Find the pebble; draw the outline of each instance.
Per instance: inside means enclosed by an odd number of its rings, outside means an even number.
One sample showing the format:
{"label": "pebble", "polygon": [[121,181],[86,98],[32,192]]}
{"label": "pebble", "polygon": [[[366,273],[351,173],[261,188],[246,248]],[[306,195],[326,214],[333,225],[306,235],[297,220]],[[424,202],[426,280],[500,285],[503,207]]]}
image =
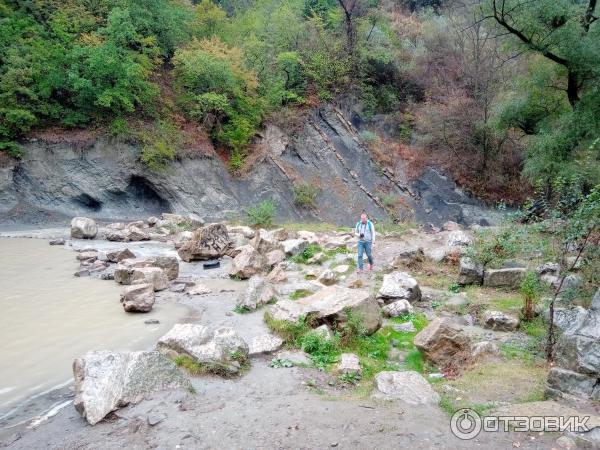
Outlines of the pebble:
{"label": "pebble", "polygon": [[157,319],[148,319],[144,321],[145,324],[152,325],[158,324],[161,322]]}
{"label": "pebble", "polygon": [[147,421],[150,426],[154,426],[161,422],[165,420],[167,416],[164,414],[159,414],[161,413],[157,414],[149,414],[147,418]]}

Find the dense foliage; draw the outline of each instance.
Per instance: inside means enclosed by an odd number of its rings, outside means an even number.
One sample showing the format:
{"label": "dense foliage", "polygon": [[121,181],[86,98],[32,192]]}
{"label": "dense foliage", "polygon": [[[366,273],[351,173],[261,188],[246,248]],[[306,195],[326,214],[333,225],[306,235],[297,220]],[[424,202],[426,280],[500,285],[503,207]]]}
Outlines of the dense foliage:
{"label": "dense foliage", "polygon": [[188,124],[205,130],[216,145],[227,149],[232,170],[240,169],[258,130],[269,117],[286,118],[320,102],[340,101],[359,114],[372,148],[387,166],[406,159],[415,170],[432,162],[443,165],[462,185],[491,201],[522,202],[532,191],[523,180],[542,183],[549,197],[556,179],[578,175],[585,192],[600,181],[600,29],[594,0],[567,0],[475,0],[469,4],[456,0],[196,0],[0,0],[0,148],[17,154],[19,139],[35,128],[50,126],[107,128],[114,135],[132,135],[142,142],[141,159],[156,170],[178,156],[176,133]]}

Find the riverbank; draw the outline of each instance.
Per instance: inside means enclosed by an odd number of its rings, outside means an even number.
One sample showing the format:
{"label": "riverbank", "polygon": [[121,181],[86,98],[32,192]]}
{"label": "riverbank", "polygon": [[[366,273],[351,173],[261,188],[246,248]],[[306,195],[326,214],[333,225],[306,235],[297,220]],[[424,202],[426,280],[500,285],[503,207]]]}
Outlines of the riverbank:
{"label": "riverbank", "polygon": [[[503,308],[505,313],[514,314],[520,300],[511,290],[482,288],[473,297],[452,292],[458,273],[448,242],[459,235],[451,229],[428,235],[417,228],[405,227],[380,237],[375,248],[376,270],[358,277],[353,271],[352,241],[344,232],[318,232],[313,235],[326,257],[317,262],[288,257],[284,272],[286,279],[272,284],[282,303],[310,286],[317,286],[323,271],[335,272],[335,284],[345,287],[360,284],[361,288],[376,293],[381,289],[383,276],[399,265],[417,279],[422,298],[413,304],[414,314],[432,321],[437,317],[448,317],[458,321],[471,340],[491,342],[502,350],[475,366],[435,383],[429,374],[439,373],[436,367],[425,363],[420,371],[442,398],[440,404],[409,405],[401,401],[384,402],[370,397],[374,387],[372,375],[353,381],[339,376],[334,366],[314,366],[310,355],[295,351],[291,354],[304,358],[304,364],[287,367],[272,363],[273,358],[284,360],[291,356],[276,353],[251,356],[249,369],[240,377],[227,380],[215,375],[191,376],[194,393],[182,390],[152,393],[139,403],[117,410],[92,427],[68,404],[46,420],[25,423],[2,436],[3,444],[13,449],[50,448],[239,448],[257,447],[276,448],[393,448],[416,445],[432,448],[551,448],[560,436],[552,433],[482,433],[473,440],[462,441],[453,436],[449,428],[451,408],[486,404],[487,411],[521,405],[531,405],[532,413],[543,406],[557,413],[568,411],[566,403],[543,399],[540,389],[545,385],[546,371],[542,362],[523,348],[534,341],[527,333],[498,331],[483,328],[474,312],[481,309],[481,303]],[[156,293],[157,299],[183,305],[190,309],[184,322],[215,327],[223,326],[233,329],[247,342],[272,332],[263,319],[265,307],[250,312],[239,310],[239,298],[246,293],[248,282],[229,278],[232,257],[223,256],[217,269],[204,270],[202,261],[179,262],[179,278],[201,283],[209,292],[197,296],[168,289]],[[73,249],[93,248],[100,253],[129,247],[140,259],[173,254],[178,232],[162,241],[112,242],[97,239],[76,244]],[[383,356],[387,366],[405,370],[407,353],[401,344],[392,342],[390,354]],[[408,249],[422,248],[425,259],[416,265]],[[399,321],[384,319],[381,337]],[[376,355],[361,356],[361,365],[378,362]],[[55,231],[36,231],[32,235],[50,237]],[[444,257],[437,262],[432,260],[443,249]],[[230,237],[240,240],[239,227]],[[397,261],[400,255],[409,255],[403,263]],[[463,235],[471,238],[472,231],[464,230]],[[464,322],[469,314],[474,322]]]}

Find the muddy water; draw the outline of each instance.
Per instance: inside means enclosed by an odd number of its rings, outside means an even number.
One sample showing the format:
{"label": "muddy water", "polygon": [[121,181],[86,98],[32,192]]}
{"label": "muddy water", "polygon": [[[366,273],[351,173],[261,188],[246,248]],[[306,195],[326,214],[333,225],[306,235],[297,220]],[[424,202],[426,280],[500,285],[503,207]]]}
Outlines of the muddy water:
{"label": "muddy water", "polygon": [[[119,302],[120,287],[114,282],[90,278],[77,278],[72,275],[78,267],[73,250],[49,246],[47,241],[36,239],[0,239],[0,419],[25,400],[69,382],[72,378],[71,364],[74,358],[94,349],[135,350],[148,348],[177,321],[186,315],[187,309],[181,305],[157,303],[152,312],[145,314],[129,314],[124,312]],[[160,325],[148,325],[143,322],[148,319],[159,319]]]}

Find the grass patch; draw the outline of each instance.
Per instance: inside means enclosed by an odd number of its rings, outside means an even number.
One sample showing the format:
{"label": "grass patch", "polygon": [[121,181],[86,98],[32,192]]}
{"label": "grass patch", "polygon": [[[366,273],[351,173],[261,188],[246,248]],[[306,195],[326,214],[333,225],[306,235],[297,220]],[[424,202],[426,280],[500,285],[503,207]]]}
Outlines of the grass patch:
{"label": "grass patch", "polygon": [[237,305],[233,310],[233,312],[240,314],[246,314],[252,312],[252,309],[249,308],[245,306],[241,306]]}
{"label": "grass patch", "polygon": [[291,257],[290,260],[296,263],[303,264],[307,264],[310,259],[318,253],[322,251],[322,249],[319,245],[315,244],[310,244],[299,254]]}
{"label": "grass patch", "polygon": [[298,300],[298,299],[306,297],[312,294],[312,292],[308,290],[304,289],[299,289],[295,291],[289,296],[290,300]]}
{"label": "grass patch", "polygon": [[541,339],[545,339],[547,332],[547,326],[545,322],[541,316],[539,316],[529,321],[522,321],[520,324],[520,329],[526,334],[534,338]]}
{"label": "grass patch", "polygon": [[269,228],[273,226],[273,220],[276,213],[276,208],[274,203],[269,200],[265,200],[257,205],[249,207],[245,210],[247,224],[254,227]]}

